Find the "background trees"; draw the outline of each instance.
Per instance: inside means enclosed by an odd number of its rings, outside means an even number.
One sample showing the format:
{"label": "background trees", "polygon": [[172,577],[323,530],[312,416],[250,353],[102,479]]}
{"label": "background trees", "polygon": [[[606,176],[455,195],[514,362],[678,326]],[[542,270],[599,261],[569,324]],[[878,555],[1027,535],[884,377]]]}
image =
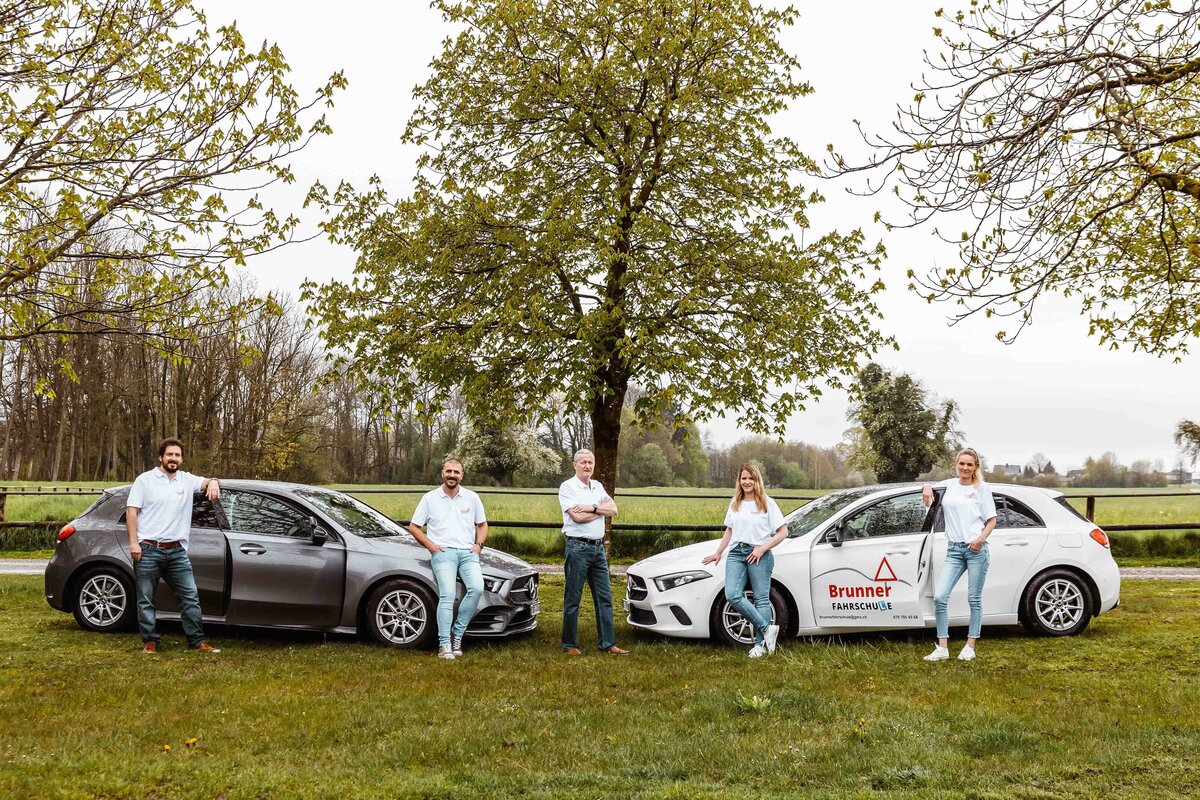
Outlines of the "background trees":
{"label": "background trees", "polygon": [[[254,193],[261,185],[292,179],[287,159],[329,128],[313,107],[329,103],[344,81],[337,73],[307,101],[287,83],[288,65],[273,45],[249,50],[234,26],[211,29],[190,0],[149,3],[130,0],[30,0],[0,3],[0,339],[126,332],[170,345],[194,338],[194,329],[183,324],[199,319],[234,324],[250,307],[209,305],[225,296],[204,291],[225,284],[224,265],[290,240],[297,220],[265,208]],[[56,355],[58,368],[65,366],[66,352]]]}
{"label": "background trees", "polygon": [[767,119],[811,90],[795,76],[800,64],[777,44],[778,31],[795,20],[795,11],[764,10],[749,2],[613,0],[601,3],[436,0],[435,5],[462,30],[434,61],[431,79],[415,90],[419,104],[403,140],[425,146],[411,197],[393,202],[377,180],[363,192],[345,185],[319,198],[336,212],[328,227],[333,237],[362,254],[353,281],[307,288],[324,335],[357,388],[386,402],[431,387],[433,407],[460,390],[473,416],[522,423],[550,396],[589,416],[601,481],[614,485],[626,394],[635,382],[643,390],[633,410],[640,421],[658,420],[669,409],[681,424],[736,406],[742,424],[754,430],[781,429],[781,421],[885,340],[872,326],[879,312],[863,287],[882,253],[857,232],[807,236],[802,245],[792,232],[807,227],[806,208],[820,197],[793,182],[814,165],[787,139],[771,135]]}
{"label": "background trees", "polygon": [[929,395],[919,382],[905,373],[893,374],[873,362],[863,369],[858,378],[858,398],[852,405],[849,416],[857,427],[853,432],[849,462],[858,468],[873,471],[881,482],[912,481],[939,462],[948,462],[957,446],[960,434],[954,428],[959,410],[953,400],[939,401]]}
{"label": "background trees", "polygon": [[1059,292],[1076,300],[1102,343],[1125,343],[1158,355],[1183,353],[1200,331],[1200,177],[1200,130],[1195,123],[1200,113],[1200,11],[1194,3],[1123,0],[1096,3],[1055,0],[996,0],[938,13],[934,29],[943,45],[926,58],[930,69],[892,134],[869,139],[878,148],[869,168],[883,167],[911,213],[910,224],[935,218],[940,236],[961,246],[961,264],[915,278],[928,297],[961,303],[960,317],[982,312],[1015,317],[1015,327],[999,331],[1000,338],[1016,337],[1044,292]]}

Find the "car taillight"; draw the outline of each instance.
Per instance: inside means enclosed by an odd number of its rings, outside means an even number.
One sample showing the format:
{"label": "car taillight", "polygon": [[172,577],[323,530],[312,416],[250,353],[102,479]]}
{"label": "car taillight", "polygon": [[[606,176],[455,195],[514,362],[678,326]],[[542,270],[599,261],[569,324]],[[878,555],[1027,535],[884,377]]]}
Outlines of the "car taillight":
{"label": "car taillight", "polygon": [[63,527],[56,537],[56,544],[61,542],[68,538],[76,532],[76,530],[72,524],[68,524]]}
{"label": "car taillight", "polygon": [[1091,538],[1105,548],[1110,548],[1110,542],[1106,534],[1103,530],[1097,528],[1092,530],[1090,534]]}

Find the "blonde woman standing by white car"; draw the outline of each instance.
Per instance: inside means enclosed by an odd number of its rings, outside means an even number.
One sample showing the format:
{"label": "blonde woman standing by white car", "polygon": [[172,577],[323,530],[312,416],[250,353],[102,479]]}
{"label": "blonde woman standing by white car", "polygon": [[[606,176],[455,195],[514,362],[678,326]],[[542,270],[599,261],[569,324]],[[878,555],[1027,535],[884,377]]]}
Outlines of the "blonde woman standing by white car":
{"label": "blonde woman standing by white car", "polygon": [[[774,560],[771,550],[788,535],[781,510],[775,501],[767,496],[759,469],[751,463],[740,467],[738,485],[724,520],[725,531],[716,553],[703,559],[703,565],[718,563],[728,544],[733,543],[726,566],[725,583],[725,597],[728,603],[754,626],[755,644],[748,654],[751,659],[774,653],[780,629],[778,625],[771,624],[770,591]],[[753,605],[743,596],[748,581],[751,587]]]}
{"label": "blonde woman standing by white car", "polygon": [[[981,632],[982,614],[982,591],[990,563],[990,556],[987,541],[997,522],[995,501],[990,490],[980,477],[980,461],[977,451],[966,447],[956,455],[956,477],[935,484],[945,490],[941,500],[947,541],[947,554],[937,585],[934,600],[938,645],[926,658],[927,662],[949,659],[947,606],[950,594],[965,571],[968,577],[968,603],[970,611],[967,643],[958,656],[959,660],[969,661],[975,659],[975,646]],[[933,485],[925,484],[923,488],[923,503],[929,508],[933,499]]]}

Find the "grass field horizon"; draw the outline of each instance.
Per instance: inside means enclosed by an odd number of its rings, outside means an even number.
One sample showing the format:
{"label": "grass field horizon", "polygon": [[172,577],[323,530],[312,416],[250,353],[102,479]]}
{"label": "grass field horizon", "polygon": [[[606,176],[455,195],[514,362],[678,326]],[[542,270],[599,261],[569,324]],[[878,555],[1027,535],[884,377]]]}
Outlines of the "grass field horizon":
{"label": "grass field horizon", "polygon": [[[618,641],[634,653],[617,659],[596,653],[589,599],[580,614],[585,656],[568,659],[559,654],[562,578],[545,576],[539,629],[504,642],[470,643],[464,659],[445,663],[426,653],[390,650],[351,638],[230,628],[208,631],[224,652],[213,658],[187,652],[178,626],[164,626],[164,652],[153,658],[138,653],[138,636],[89,634],[45,604],[37,576],[0,576],[0,796],[16,798],[358,798],[569,797],[590,798],[905,798],[1196,797],[1200,776],[1192,767],[1200,730],[1191,709],[1200,705],[1198,661],[1179,657],[1200,647],[1200,582],[1138,581],[1125,585],[1121,606],[1095,620],[1081,637],[1034,639],[1017,628],[985,629],[976,662],[924,663],[931,632],[786,640],[774,656],[753,662],[740,650],[639,634],[617,616]],[[618,605],[625,590],[620,580],[613,587]]]}

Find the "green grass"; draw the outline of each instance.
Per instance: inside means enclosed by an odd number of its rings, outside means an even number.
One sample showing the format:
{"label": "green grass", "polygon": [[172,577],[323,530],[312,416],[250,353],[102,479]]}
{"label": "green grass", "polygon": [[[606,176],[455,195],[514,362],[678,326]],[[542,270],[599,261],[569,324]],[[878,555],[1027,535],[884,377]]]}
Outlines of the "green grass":
{"label": "green grass", "polygon": [[[987,631],[975,663],[924,664],[929,635],[870,635],[785,643],[771,660],[749,661],[743,651],[637,636],[618,621],[618,640],[634,650],[632,656],[565,658],[558,653],[561,580],[544,579],[542,628],[523,639],[471,648],[460,662],[440,662],[428,654],[392,651],[343,637],[222,630],[209,631],[226,652],[212,658],[185,651],[178,627],[167,627],[164,653],[154,658],[137,653],[137,636],[88,634],[45,605],[37,577],[0,576],[0,796],[60,798],[305,798],[624,797],[667,798],[876,797],[914,798],[1195,797],[1200,786],[1193,762],[1200,740],[1197,722],[1199,662],[1187,655],[1200,647],[1200,582],[1126,582],[1121,607],[1096,621],[1082,638],[1036,640],[1014,630]],[[584,608],[582,634],[590,645],[591,612]]]}

